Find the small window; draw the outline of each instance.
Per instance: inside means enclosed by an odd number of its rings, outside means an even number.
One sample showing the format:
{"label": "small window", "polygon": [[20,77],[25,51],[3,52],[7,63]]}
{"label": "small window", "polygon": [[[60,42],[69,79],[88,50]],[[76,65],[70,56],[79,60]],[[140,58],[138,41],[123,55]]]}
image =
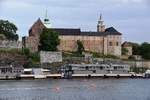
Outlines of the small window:
{"label": "small window", "polygon": [[96,73],[96,70],[93,70],[93,73]]}
{"label": "small window", "polygon": [[109,46],[112,46],[112,42],[109,42]]}
{"label": "small window", "polygon": [[116,42],[116,46],[119,46],[119,42]]}
{"label": "small window", "polygon": [[89,70],[89,68],[90,67],[86,66],[86,70]]}
{"label": "small window", "polygon": [[117,70],[117,67],[114,67],[114,70]]}
{"label": "small window", "polygon": [[101,65],[100,70],[103,70],[103,67]]}

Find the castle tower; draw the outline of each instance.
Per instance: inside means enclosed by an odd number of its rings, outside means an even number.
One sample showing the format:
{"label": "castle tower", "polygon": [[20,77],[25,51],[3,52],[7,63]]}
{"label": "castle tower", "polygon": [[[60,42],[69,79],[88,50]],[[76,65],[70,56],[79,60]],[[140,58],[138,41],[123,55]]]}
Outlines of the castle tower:
{"label": "castle tower", "polygon": [[103,24],[104,22],[102,19],[102,15],[101,13],[99,20],[98,21],[97,28],[97,32],[104,32],[105,30],[105,25]]}

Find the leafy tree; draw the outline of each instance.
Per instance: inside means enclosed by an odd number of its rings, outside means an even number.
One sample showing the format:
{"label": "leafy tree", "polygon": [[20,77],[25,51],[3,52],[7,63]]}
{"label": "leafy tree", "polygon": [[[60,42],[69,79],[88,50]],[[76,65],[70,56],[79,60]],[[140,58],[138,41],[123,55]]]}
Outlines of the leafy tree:
{"label": "leafy tree", "polygon": [[79,54],[83,54],[81,53],[84,52],[84,50],[85,52],[84,47],[81,41],[79,40],[77,40],[77,51]]}
{"label": "leafy tree", "polygon": [[136,43],[132,43],[133,56],[134,55],[140,55],[145,59],[150,59],[150,44],[146,42],[145,42],[140,45]]}
{"label": "leafy tree", "polygon": [[40,36],[40,44],[39,49],[45,51],[57,51],[57,46],[59,45],[60,41],[58,33],[52,30],[48,29],[44,29],[42,34]]}
{"label": "leafy tree", "polygon": [[128,49],[124,48],[122,48],[122,53],[124,56],[127,52],[128,54]]}
{"label": "leafy tree", "polygon": [[30,54],[30,50],[27,48],[23,48],[22,51],[23,54],[27,56],[31,55]]}
{"label": "leafy tree", "polygon": [[132,44],[132,48],[133,52],[132,51],[133,55],[140,55],[140,45],[136,43],[130,43]]}
{"label": "leafy tree", "polygon": [[40,56],[38,52],[33,52],[35,53],[30,53],[29,58],[31,58],[33,62],[40,62]]}
{"label": "leafy tree", "polygon": [[17,28],[14,24],[6,20],[0,20],[0,34],[4,34],[7,39],[12,40],[18,40],[18,35],[16,34]]}
{"label": "leafy tree", "polygon": [[140,47],[140,53],[144,59],[150,59],[150,44],[145,42],[146,43],[142,43]]}

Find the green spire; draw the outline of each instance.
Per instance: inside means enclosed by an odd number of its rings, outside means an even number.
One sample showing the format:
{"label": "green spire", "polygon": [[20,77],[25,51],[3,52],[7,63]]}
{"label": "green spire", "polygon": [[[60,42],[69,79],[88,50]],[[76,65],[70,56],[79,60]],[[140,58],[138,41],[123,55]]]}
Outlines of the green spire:
{"label": "green spire", "polygon": [[50,22],[48,18],[47,9],[46,10],[44,21],[44,24],[50,24]]}

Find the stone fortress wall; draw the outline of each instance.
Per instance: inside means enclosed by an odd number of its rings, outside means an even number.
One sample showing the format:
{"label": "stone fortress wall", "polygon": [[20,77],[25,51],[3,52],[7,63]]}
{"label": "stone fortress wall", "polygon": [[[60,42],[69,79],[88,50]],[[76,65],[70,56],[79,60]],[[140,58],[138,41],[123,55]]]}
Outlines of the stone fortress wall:
{"label": "stone fortress wall", "polygon": [[6,40],[0,40],[0,48],[22,48],[22,42],[18,41]]}

